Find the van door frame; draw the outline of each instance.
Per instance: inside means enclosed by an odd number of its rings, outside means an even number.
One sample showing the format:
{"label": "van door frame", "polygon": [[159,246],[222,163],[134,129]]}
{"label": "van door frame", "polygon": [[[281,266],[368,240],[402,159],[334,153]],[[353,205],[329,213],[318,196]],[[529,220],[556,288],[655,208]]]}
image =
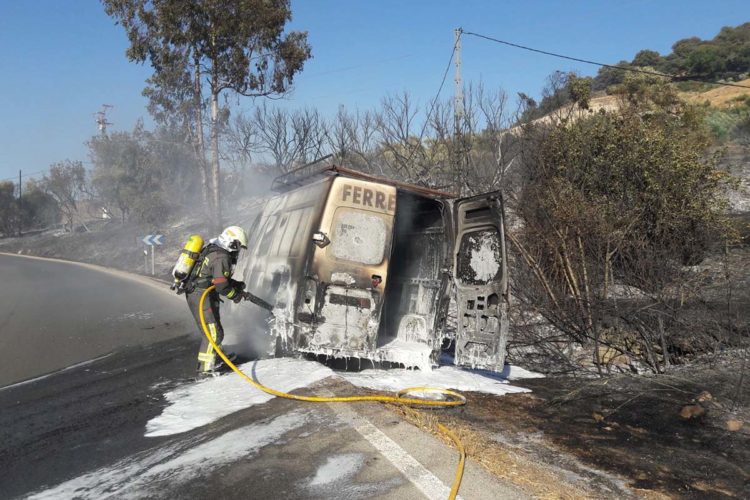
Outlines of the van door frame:
{"label": "van door frame", "polygon": [[[453,244],[452,267],[457,309],[457,319],[455,343],[455,365],[486,369],[501,372],[504,365],[508,332],[510,299],[507,271],[507,255],[505,237],[503,200],[500,190],[471,197],[453,200]],[[459,253],[465,235],[491,229],[497,230],[500,247],[500,270],[499,279],[493,279],[483,283],[468,284],[461,281],[459,261]],[[465,213],[478,210],[477,216],[470,221],[465,220]]]}

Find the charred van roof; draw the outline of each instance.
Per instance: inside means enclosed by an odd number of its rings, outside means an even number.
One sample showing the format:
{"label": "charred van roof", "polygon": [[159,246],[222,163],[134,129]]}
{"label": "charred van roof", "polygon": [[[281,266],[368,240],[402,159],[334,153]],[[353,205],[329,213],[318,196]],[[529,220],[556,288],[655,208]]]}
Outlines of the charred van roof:
{"label": "charred van roof", "polygon": [[392,186],[398,189],[433,198],[451,199],[458,198],[455,194],[417,185],[394,180],[369,174],[341,166],[331,165],[311,169],[309,165],[305,165],[275,178],[270,186],[273,191],[281,193],[302,187],[322,178],[340,176],[364,180]]}

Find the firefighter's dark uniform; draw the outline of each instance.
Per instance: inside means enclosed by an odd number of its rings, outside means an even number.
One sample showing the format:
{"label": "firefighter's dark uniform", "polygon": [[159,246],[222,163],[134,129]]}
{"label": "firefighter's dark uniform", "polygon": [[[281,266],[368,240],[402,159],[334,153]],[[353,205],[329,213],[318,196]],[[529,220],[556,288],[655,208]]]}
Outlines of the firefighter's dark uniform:
{"label": "firefighter's dark uniform", "polygon": [[244,288],[244,283],[232,279],[233,268],[236,261],[236,255],[214,244],[210,244],[201,253],[204,259],[195,266],[198,271],[194,271],[193,281],[195,288],[193,292],[186,295],[188,305],[198,325],[202,340],[201,346],[198,354],[198,371],[204,373],[212,372],[216,365],[217,359],[215,351],[205,336],[200,322],[199,309],[200,299],[205,289],[214,284],[215,290],[210,292],[204,304],[204,316],[210,333],[217,344],[221,344],[224,334],[220,319],[220,295],[234,301],[241,295]]}

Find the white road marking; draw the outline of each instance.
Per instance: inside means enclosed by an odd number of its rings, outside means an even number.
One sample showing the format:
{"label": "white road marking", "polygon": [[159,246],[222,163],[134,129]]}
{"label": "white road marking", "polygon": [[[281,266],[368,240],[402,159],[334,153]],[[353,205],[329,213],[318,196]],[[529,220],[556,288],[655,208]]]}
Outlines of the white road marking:
{"label": "white road marking", "polygon": [[44,261],[63,264],[67,264],[105,273],[117,277],[149,286],[162,292],[176,299],[184,300],[169,288],[170,283],[156,278],[132,273],[114,268],[106,267],[94,264],[76,261],[67,260],[59,258],[41,257],[38,256],[0,252],[0,256],[5,256]]}
{"label": "white road marking", "polygon": [[[336,413],[340,420],[353,428],[374,447],[429,499],[444,499],[449,497],[450,487],[445,485],[441,480],[425,467],[394,441],[364,417],[358,414],[347,405],[334,404],[329,407]],[[331,392],[323,390],[320,394],[326,396],[333,396]]]}
{"label": "white road marking", "polygon": [[45,374],[8,385],[0,387],[0,391],[24,385],[38,381],[66,371],[88,365],[112,355],[112,352],[107,354],[74,364]]}

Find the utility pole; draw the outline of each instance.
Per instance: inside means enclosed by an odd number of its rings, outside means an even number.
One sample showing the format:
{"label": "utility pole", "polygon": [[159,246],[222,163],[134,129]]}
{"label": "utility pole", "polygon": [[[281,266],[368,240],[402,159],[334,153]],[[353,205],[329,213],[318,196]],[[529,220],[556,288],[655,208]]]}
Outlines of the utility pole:
{"label": "utility pole", "polygon": [[22,235],[23,212],[22,201],[22,171],[23,170],[19,169],[19,192],[18,205],[19,209],[18,218],[18,236]]}
{"label": "utility pole", "polygon": [[463,142],[461,136],[461,125],[464,114],[464,109],[463,90],[461,72],[461,42],[462,28],[458,28],[454,30],[454,62],[455,66],[454,91],[454,156],[454,185],[461,186],[461,179],[464,168],[463,161]]}
{"label": "utility pole", "polygon": [[112,125],[112,123],[107,121],[106,113],[107,113],[109,109],[113,108],[114,106],[107,104],[103,104],[102,109],[94,114],[96,120],[97,126],[102,136],[107,136],[107,126]]}
{"label": "utility pole", "polygon": [[456,136],[459,133],[460,123],[463,118],[464,111],[463,104],[463,92],[461,72],[461,42],[462,28],[454,29],[455,45],[454,63],[455,67],[454,90],[454,108],[455,128]]}

